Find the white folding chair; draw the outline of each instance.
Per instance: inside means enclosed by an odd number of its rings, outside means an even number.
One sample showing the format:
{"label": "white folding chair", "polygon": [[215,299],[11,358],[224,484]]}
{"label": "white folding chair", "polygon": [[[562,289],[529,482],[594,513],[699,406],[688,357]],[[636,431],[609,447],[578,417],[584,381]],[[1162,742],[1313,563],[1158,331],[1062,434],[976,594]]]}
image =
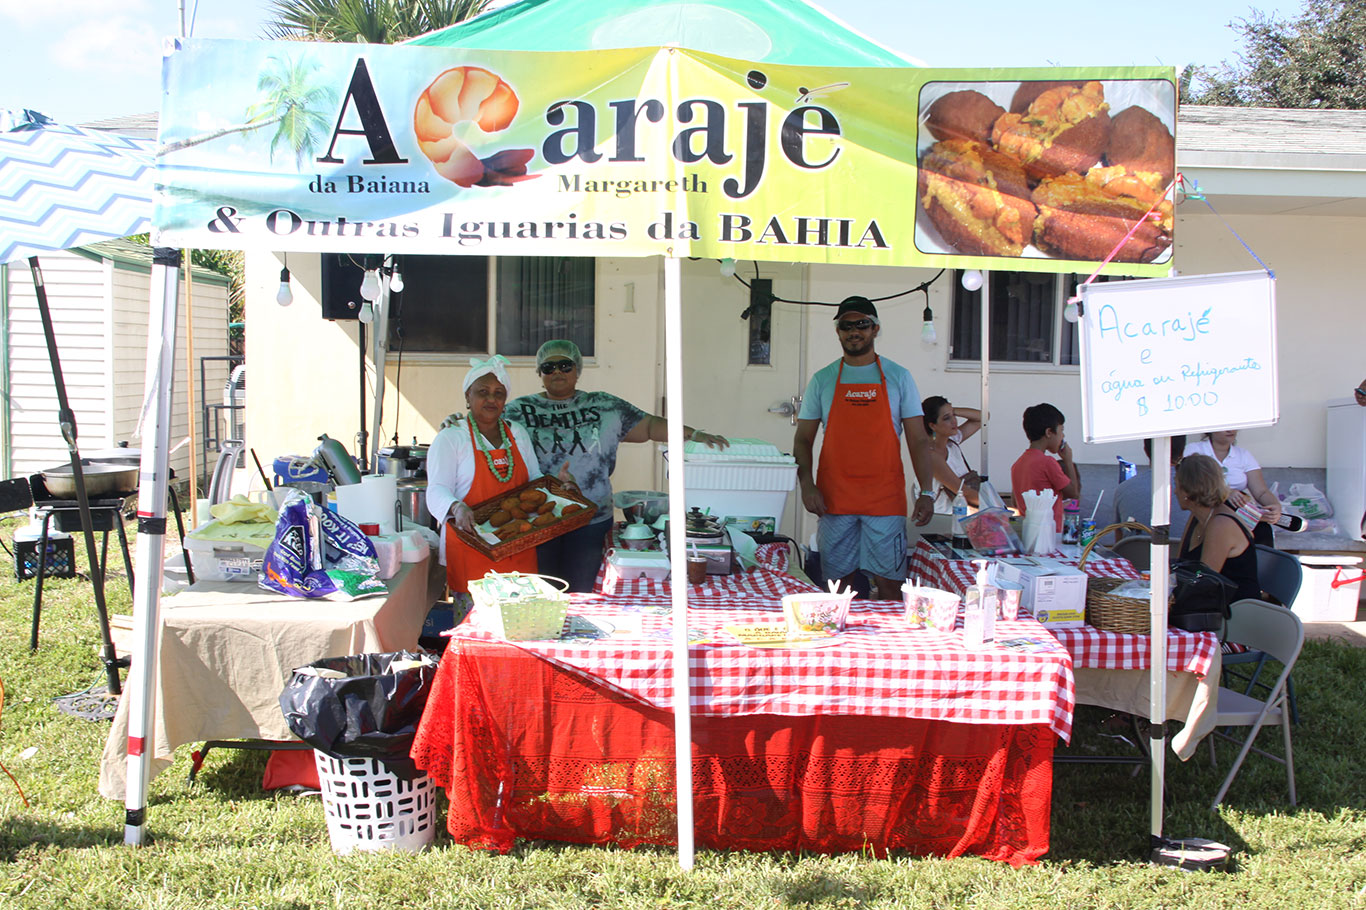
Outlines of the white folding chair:
{"label": "white folding chair", "polygon": [[[1290,714],[1286,694],[1287,680],[1302,648],[1304,638],[1301,620],[1288,609],[1261,600],[1240,600],[1232,607],[1232,617],[1228,622],[1226,639],[1263,652],[1283,665],[1265,701],[1244,693],[1222,687],[1218,691],[1216,727],[1209,740],[1211,760],[1215,764],[1214,736],[1240,743],[1221,729],[1227,727],[1249,727],[1239,753],[1217,793],[1212,808],[1218,808],[1249,752],[1253,751],[1286,766],[1290,805],[1296,805]],[[1284,759],[1255,747],[1253,743],[1261,727],[1267,723],[1279,723],[1282,727],[1284,743]]]}

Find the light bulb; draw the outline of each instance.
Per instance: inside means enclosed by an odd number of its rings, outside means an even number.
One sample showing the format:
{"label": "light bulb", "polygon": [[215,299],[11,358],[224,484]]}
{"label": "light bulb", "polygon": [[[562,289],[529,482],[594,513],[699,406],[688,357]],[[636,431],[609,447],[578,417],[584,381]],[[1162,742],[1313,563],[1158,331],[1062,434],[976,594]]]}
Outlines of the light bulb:
{"label": "light bulb", "polygon": [[933,319],[933,314],[931,308],[927,306],[923,312],[923,319],[921,333],[921,341],[924,346],[931,347],[937,343],[937,335]]}
{"label": "light bulb", "polygon": [[961,277],[961,283],[964,289],[970,292],[978,291],[982,287],[983,281],[983,275],[979,270],[973,269],[962,272]]}
{"label": "light bulb", "polygon": [[373,301],[378,298],[380,291],[380,282],[378,270],[367,270],[362,281],[359,289],[362,297],[365,301]]}
{"label": "light bulb", "polygon": [[390,282],[390,291],[393,293],[399,293],[403,291],[404,287],[404,281],[396,265],[393,270]]}
{"label": "light bulb", "polygon": [[367,300],[361,304],[358,316],[359,321],[367,325],[373,323],[375,316],[373,304]]}
{"label": "light bulb", "polygon": [[1078,305],[1075,301],[1069,301],[1065,306],[1063,315],[1066,321],[1073,323],[1079,322],[1080,316],[1080,309]]}
{"label": "light bulb", "polygon": [[281,269],[280,278],[280,283],[276,298],[277,304],[283,307],[287,307],[292,304],[293,299],[292,289],[290,283],[290,274],[287,267]]}
{"label": "light bulb", "polygon": [[720,260],[719,270],[722,276],[728,278],[733,277],[736,273],[736,261],[732,258],[724,258]]}

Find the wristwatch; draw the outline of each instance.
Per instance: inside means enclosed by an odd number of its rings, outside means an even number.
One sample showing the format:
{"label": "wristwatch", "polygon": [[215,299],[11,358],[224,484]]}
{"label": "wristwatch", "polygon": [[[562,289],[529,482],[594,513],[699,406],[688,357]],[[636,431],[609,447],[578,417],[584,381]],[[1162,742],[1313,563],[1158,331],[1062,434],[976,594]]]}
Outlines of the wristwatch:
{"label": "wristwatch", "polygon": [[934,499],[934,495],[930,492],[922,491],[917,498],[929,498]]}

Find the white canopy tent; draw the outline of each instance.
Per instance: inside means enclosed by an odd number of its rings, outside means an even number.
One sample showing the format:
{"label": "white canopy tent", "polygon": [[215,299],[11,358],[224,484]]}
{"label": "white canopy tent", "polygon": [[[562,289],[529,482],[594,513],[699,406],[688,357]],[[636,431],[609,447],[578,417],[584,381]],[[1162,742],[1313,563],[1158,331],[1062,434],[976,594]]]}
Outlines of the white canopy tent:
{"label": "white canopy tent", "polygon": [[[451,48],[185,42],[168,57],[169,105],[163,116],[157,225],[161,242],[298,251],[664,256],[667,416],[671,451],[683,451],[680,261],[682,256],[963,267],[992,261],[916,249],[915,206],[889,205],[889,189],[914,194],[917,119],[914,102],[931,71],[767,64],[670,47],[557,54]],[[201,119],[256,89],[254,72],[287,70],[316,77],[315,99],[327,98],[323,134],[296,151],[296,162],[275,161],[275,141],[215,142],[232,130],[203,132]],[[158,642],[160,548],[157,502],[140,502],[139,578],[135,634],[147,659],[133,668],[125,842],[143,842],[147,770],[142,758]],[[691,751],[686,588],[676,584],[672,593],[679,855],[684,867],[692,866]],[[161,400],[168,401],[174,309],[163,315],[149,352],[148,387],[159,392],[152,442],[144,447],[144,478],[164,475],[166,436]],[[485,86],[489,92],[444,113],[435,99],[457,72],[467,86]],[[687,472],[681,461],[669,472],[670,503],[682,509]],[[1043,258],[1010,262],[1013,267],[1075,272],[1078,264]],[[673,577],[686,577],[684,538],[670,540]],[[439,142],[422,136],[433,112],[454,131]],[[1053,78],[1100,78],[1095,70],[1039,71]],[[992,71],[982,77],[1016,82],[1030,75]],[[1143,76],[1170,85],[1171,71],[1143,70]],[[664,205],[678,230],[656,230]],[[330,179],[355,193],[317,192]],[[1152,265],[1127,266],[1128,273],[1157,274]],[[477,248],[452,242],[477,232]],[[412,129],[401,120],[419,99]],[[510,111],[487,106],[511,95]],[[241,83],[223,78],[228,59]],[[385,168],[358,176],[366,165]]]}

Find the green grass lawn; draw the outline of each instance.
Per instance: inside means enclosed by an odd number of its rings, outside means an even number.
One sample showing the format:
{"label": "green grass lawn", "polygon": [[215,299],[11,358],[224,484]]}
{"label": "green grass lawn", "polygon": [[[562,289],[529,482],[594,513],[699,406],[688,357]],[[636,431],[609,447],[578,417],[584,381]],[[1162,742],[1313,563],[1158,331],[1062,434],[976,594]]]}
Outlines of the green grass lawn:
{"label": "green grass lawn", "polygon": [[[1300,808],[1289,809],[1282,767],[1251,756],[1218,814],[1207,809],[1223,773],[1211,769],[1204,749],[1188,764],[1169,759],[1167,834],[1213,838],[1235,846],[1235,861],[1227,874],[1195,874],[1147,865],[1148,776],[1120,766],[1059,765],[1055,772],[1051,850],[1036,867],[1018,870],[977,859],[700,853],[692,873],[681,872],[671,851],[522,843],[507,857],[471,852],[439,833],[436,847],[421,854],[333,855],[317,798],[267,794],[259,786],[264,757],[231,749],[212,752],[195,785],[187,785],[188,749],[181,749],[174,767],[153,781],[148,808],[149,846],[123,847],[123,806],[97,796],[97,762],[109,724],[62,715],[51,699],[104,681],[89,583],[79,579],[50,581],[45,592],[40,650],[27,650],[33,581],[16,582],[7,561],[0,584],[0,678],[6,693],[0,721],[0,761],[14,774],[31,803],[26,809],[10,781],[0,775],[0,907],[49,908],[374,908],[724,908],[827,907],[1310,908],[1366,907],[1366,707],[1366,650],[1319,643],[1307,644],[1296,674],[1302,720],[1295,733]],[[1080,710],[1073,749],[1113,751],[1117,746],[1099,734],[1104,712]],[[132,612],[121,574],[108,585],[112,611]],[[1274,751],[1279,748],[1275,731],[1260,741]],[[1224,768],[1234,753],[1222,746]]]}

